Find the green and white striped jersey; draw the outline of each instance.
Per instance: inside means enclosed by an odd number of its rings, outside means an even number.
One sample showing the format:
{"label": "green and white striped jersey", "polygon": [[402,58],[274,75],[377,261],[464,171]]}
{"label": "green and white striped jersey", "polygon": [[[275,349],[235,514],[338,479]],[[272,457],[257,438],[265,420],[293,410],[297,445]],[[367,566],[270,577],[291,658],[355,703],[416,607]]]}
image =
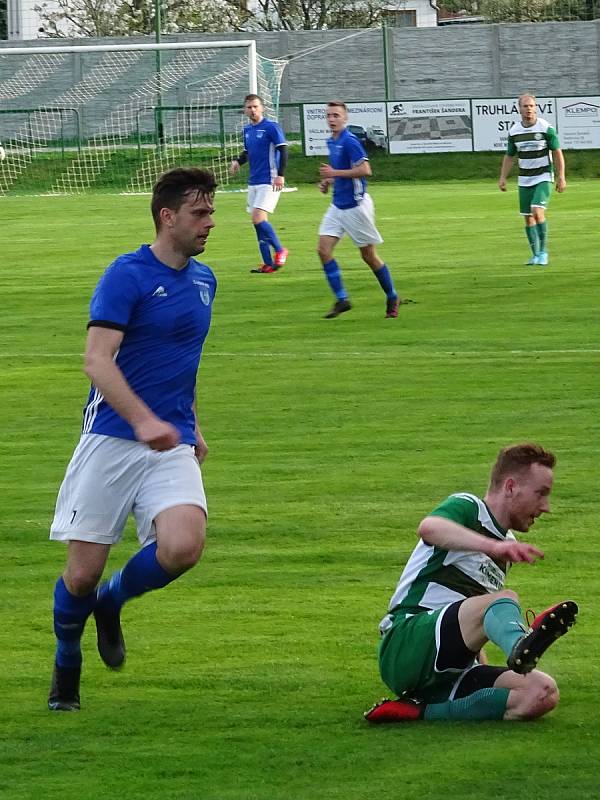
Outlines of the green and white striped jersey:
{"label": "green and white striped jersey", "polygon": [[528,127],[524,126],[521,120],[514,123],[508,133],[507,156],[518,156],[519,177],[517,185],[527,187],[543,182],[551,182],[553,178],[553,168],[551,151],[560,148],[559,142],[555,129],[545,120],[538,118],[534,124]]}
{"label": "green and white striped jersey", "polygon": [[[503,588],[508,565],[503,562],[497,562],[483,553],[470,551],[449,551],[429,545],[421,539],[412,552],[389,604],[389,611],[412,613],[441,608],[450,603],[470,597],[493,592]],[[476,532],[492,538],[516,540],[512,532],[501,527],[493,517],[483,500],[470,493],[457,493],[450,496],[431,512],[430,516],[438,516],[454,521]]]}

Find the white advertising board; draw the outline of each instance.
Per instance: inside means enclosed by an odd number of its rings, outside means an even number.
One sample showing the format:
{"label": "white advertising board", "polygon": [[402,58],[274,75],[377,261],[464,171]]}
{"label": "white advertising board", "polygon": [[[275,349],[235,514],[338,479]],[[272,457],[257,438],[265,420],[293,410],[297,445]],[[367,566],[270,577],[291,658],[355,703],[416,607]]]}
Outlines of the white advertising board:
{"label": "white advertising board", "polygon": [[589,96],[587,97],[565,97],[557,98],[556,102],[557,106],[558,132],[561,148],[570,149],[583,149],[600,148],[600,96]]}
{"label": "white advertising board", "polygon": [[[513,123],[520,119],[517,98],[498,98],[471,100],[474,151],[491,151],[506,152],[508,132]],[[554,98],[543,98],[537,97],[538,116],[544,119],[556,128],[556,107]]]}
{"label": "white advertising board", "polygon": [[453,100],[401,101],[387,103],[389,143],[389,152],[394,154],[437,152],[463,152],[472,150],[472,131],[470,101],[465,99]]}
{"label": "white advertising board", "polygon": [[[359,138],[366,149],[377,148],[387,150],[387,132],[385,103],[348,103],[348,128]],[[311,155],[328,156],[327,141],[331,134],[326,121],[326,103],[303,105],[304,131],[304,149],[305,155]]]}

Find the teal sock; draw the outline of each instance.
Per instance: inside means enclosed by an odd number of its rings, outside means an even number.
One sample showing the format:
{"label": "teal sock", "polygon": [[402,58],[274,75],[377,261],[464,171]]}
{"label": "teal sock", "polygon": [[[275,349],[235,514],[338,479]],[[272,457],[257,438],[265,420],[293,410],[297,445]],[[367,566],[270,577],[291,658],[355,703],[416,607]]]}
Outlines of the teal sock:
{"label": "teal sock", "polygon": [[534,225],[535,226],[526,226],[525,230],[528,241],[534,256],[538,254],[540,250],[539,239],[537,230],[538,226]]}
{"label": "teal sock", "polygon": [[450,720],[454,721],[465,720],[502,720],[506,710],[509,693],[509,688],[485,688],[477,691],[472,694],[457,700],[450,700],[446,702],[426,705],[423,718],[430,721],[439,720]]}
{"label": "teal sock", "polygon": [[519,605],[510,598],[500,598],[489,605],[483,617],[483,628],[488,639],[500,647],[506,656],[509,656],[515,643],[525,634],[526,628]]}
{"label": "teal sock", "polygon": [[542,222],[535,225],[537,231],[537,235],[539,240],[539,247],[541,252],[546,252],[547,246],[546,247],[547,239],[547,222]]}

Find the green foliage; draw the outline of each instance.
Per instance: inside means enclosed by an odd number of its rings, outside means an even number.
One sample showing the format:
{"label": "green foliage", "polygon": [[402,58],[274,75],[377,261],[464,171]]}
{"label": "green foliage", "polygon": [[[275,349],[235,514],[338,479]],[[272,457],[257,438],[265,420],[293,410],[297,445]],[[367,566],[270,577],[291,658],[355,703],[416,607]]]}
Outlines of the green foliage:
{"label": "green foliage", "polygon": [[[123,614],[130,656],[123,672],[114,675],[102,667],[95,651],[93,622],[85,633],[81,713],[52,715],[45,708],[53,656],[51,590],[64,562],[65,548],[46,539],[56,492],[76,440],[87,383],[80,367],[89,296],[100,274],[113,257],[153,237],[147,197],[106,196],[0,198],[3,226],[0,458],[1,649],[3,660],[0,793],[11,800],[92,800],[113,795],[129,800],[362,800],[372,797],[469,800],[517,795],[538,800],[579,800],[597,795],[599,641],[597,548],[598,364],[600,272],[595,232],[600,183],[575,181],[549,205],[551,266],[526,269],[527,250],[513,182],[505,195],[496,190],[495,178],[477,183],[381,184],[372,187],[384,243],[381,248],[402,294],[416,302],[402,306],[398,320],[385,320],[382,292],[348,241],[337,252],[355,308],[335,321],[321,319],[332,301],[314,251],[319,221],[328,201],[309,185],[283,197],[272,220],[291,253],[287,266],[276,275],[249,275],[259,253],[242,195],[218,195],[216,221],[205,256],[219,278],[213,330],[207,342],[199,377],[201,419],[210,450],[203,472],[210,506],[208,546],[201,564],[168,588],[130,603]],[[538,611],[563,596],[576,598],[582,608],[578,625],[545,654],[542,665],[561,685],[561,706],[536,724],[441,723],[369,728],[361,712],[385,693],[376,668],[377,625],[415,538],[417,522],[447,493],[458,490],[484,491],[490,462],[503,444],[525,439],[539,440],[559,454],[552,513],[538,521],[530,536],[547,554],[537,566],[516,565],[508,584]],[[115,569],[136,549],[131,526],[109,562]]]}

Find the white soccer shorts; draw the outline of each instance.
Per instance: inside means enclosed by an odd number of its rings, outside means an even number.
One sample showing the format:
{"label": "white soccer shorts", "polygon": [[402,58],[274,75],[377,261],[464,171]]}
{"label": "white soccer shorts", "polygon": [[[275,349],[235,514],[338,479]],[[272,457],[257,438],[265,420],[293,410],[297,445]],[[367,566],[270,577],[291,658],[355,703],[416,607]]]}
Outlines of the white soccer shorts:
{"label": "white soccer shorts", "polygon": [[280,199],[281,191],[275,191],[271,184],[261,184],[257,185],[249,185],[248,189],[247,210],[250,214],[255,207],[268,213],[272,213],[275,209]]}
{"label": "white soccer shorts", "polygon": [[325,213],[319,229],[319,236],[332,236],[341,240],[346,233],[358,247],[364,247],[368,245],[377,245],[382,243],[383,239],[375,225],[374,205],[370,196],[366,193],[358,206],[348,209],[340,209],[332,204]]}
{"label": "white soccer shorts", "polygon": [[156,539],[154,519],[163,510],[182,505],[200,506],[207,513],[207,506],[200,468],[191,445],[183,444],[166,451],[156,451],[139,442],[96,434],[83,434],[69,463],[58,497],[54,519],[51,526],[50,538],[63,541],[76,540],[111,545],[120,541],[129,513],[133,514],[136,520],[138,538],[142,547]]}

